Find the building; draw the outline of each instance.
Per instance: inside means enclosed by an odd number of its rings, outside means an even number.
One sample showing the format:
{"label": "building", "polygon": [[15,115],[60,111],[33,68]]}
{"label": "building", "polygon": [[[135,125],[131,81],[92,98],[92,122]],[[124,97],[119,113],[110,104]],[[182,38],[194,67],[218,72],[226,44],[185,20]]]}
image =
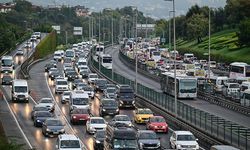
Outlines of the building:
{"label": "building", "polygon": [[84,7],[86,6],[82,6],[78,5],[79,6],[75,6],[75,12],[78,17],[87,16],[89,15],[89,9],[87,8]]}
{"label": "building", "polygon": [[14,9],[15,5],[14,3],[0,3],[0,13],[6,13]]}

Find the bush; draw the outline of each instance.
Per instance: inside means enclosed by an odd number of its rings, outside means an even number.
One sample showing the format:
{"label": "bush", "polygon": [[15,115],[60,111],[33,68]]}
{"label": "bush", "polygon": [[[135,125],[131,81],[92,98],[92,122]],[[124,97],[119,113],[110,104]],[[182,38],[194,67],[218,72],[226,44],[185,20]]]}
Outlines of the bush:
{"label": "bush", "polygon": [[44,57],[48,55],[53,53],[56,49],[56,33],[57,32],[53,31],[50,33],[37,45],[35,54],[34,55],[35,59],[43,58]]}

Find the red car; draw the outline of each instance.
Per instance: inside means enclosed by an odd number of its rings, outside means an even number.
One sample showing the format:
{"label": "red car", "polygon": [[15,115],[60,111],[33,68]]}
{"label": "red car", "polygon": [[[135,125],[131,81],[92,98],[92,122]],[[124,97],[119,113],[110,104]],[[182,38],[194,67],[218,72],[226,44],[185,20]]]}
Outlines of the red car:
{"label": "red car", "polygon": [[86,123],[89,119],[90,118],[90,114],[89,109],[73,109],[70,113],[70,122],[73,124],[82,122]]}
{"label": "red car", "polygon": [[168,133],[168,124],[167,124],[165,119],[161,116],[152,116],[154,117],[150,117],[149,120],[146,125],[147,127],[147,129],[152,130],[156,132],[161,132]]}

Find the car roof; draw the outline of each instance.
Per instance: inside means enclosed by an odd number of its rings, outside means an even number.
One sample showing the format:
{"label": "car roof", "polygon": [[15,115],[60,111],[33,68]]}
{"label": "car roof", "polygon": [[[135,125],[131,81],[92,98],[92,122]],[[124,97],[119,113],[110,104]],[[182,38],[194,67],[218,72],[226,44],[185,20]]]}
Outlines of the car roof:
{"label": "car roof", "polygon": [[78,140],[80,139],[73,134],[62,134],[57,137],[61,140]]}
{"label": "car roof", "polygon": [[194,135],[189,131],[173,131],[178,135]]}
{"label": "car roof", "polygon": [[100,119],[104,120],[104,118],[102,117],[90,117],[90,119]]}
{"label": "car roof", "polygon": [[138,130],[138,133],[156,133],[152,130]]}

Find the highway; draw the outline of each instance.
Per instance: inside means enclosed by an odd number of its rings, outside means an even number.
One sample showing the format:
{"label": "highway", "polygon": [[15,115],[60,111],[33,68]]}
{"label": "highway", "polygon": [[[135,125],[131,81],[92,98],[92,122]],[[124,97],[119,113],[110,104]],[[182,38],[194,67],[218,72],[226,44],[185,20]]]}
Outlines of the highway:
{"label": "highway", "polygon": [[[28,81],[29,85],[32,90],[32,96],[35,100],[36,101],[43,97],[53,97],[57,103],[58,107],[56,107],[56,111],[57,111],[61,112],[61,117],[65,117],[68,122],[70,122],[69,113],[69,108],[68,104],[61,104],[60,100],[60,96],[55,94],[54,92],[53,81],[52,81],[48,78],[46,73],[44,73],[44,65],[46,64],[47,60],[35,64],[32,68],[31,67],[30,74],[31,80]],[[71,125],[70,123],[65,125],[70,127],[73,128],[74,132],[82,141],[87,147],[89,150],[93,150],[93,144],[92,135],[87,134],[85,125]],[[102,96],[102,93],[97,93],[96,92],[95,97],[92,101],[91,109],[91,113],[95,116],[99,116],[99,100]],[[158,135],[161,139],[162,144],[164,148],[169,148],[169,141],[168,143],[171,133],[170,131],[168,134],[158,134]],[[127,109],[129,110],[120,110],[120,114],[124,114],[128,115],[133,121],[134,111],[134,110]],[[139,125],[135,124],[135,127],[139,129],[146,129],[145,125]],[[49,138],[48,142],[46,143],[49,145],[53,145],[55,141],[54,140],[54,139]],[[104,117],[107,122],[111,120],[113,118],[110,116],[106,116]],[[62,72],[62,63],[58,63],[58,67]],[[45,140],[47,138],[41,137]],[[54,146],[48,146],[50,147],[48,148],[52,147]]]}
{"label": "highway", "polygon": [[[244,115],[234,111],[228,109],[202,100],[196,99],[194,100],[182,100],[182,102],[186,104],[207,112],[211,114],[215,115],[243,126],[249,128],[250,126],[250,117],[248,117]],[[111,47],[107,48],[105,52],[111,55],[112,55],[113,61],[113,68],[114,72],[117,72],[130,79],[133,80],[135,79],[135,71],[132,70],[127,66],[122,63],[118,56],[119,54],[119,46],[113,46],[115,47]],[[138,82],[144,85],[156,90],[157,91],[161,91],[160,86],[160,84],[153,80],[148,78],[143,75],[139,73],[138,74]]]}

